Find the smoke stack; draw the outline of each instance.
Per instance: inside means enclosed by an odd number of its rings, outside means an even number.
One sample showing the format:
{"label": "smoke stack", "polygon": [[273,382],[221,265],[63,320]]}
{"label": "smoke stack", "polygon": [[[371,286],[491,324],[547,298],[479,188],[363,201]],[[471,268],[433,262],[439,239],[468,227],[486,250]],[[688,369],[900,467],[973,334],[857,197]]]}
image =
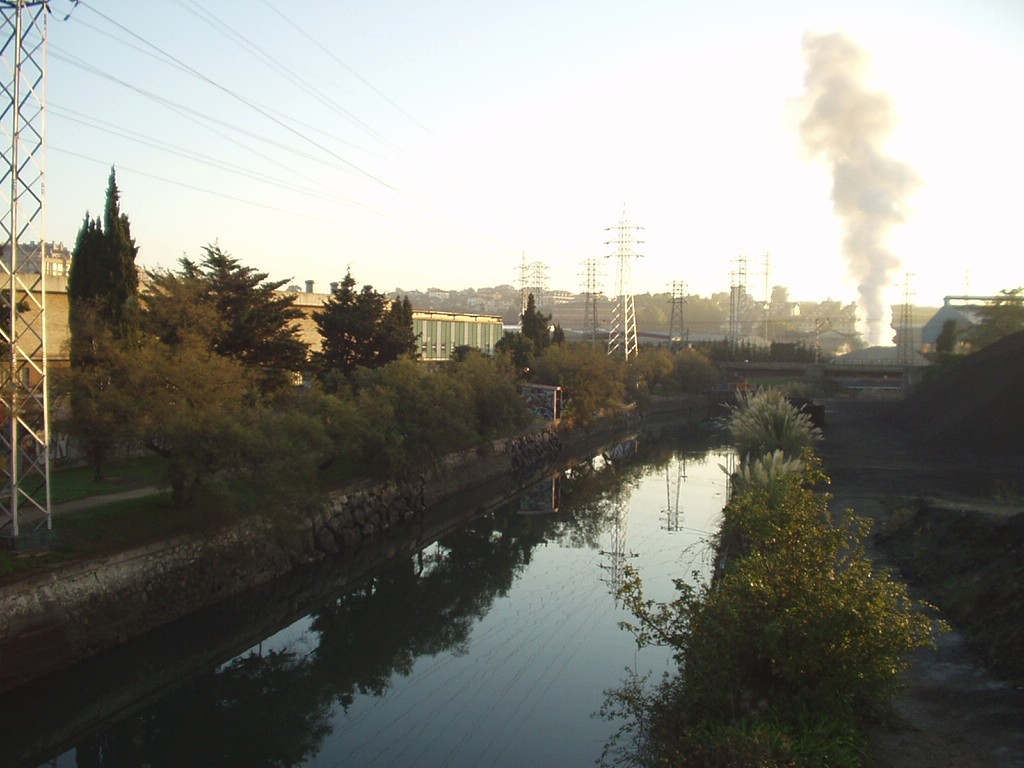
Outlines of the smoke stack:
{"label": "smoke stack", "polygon": [[314,289],[314,280],[306,280],[305,285],[306,293],[313,293]]}
{"label": "smoke stack", "polygon": [[892,128],[892,105],[885,94],[867,92],[861,80],[866,56],[851,40],[840,34],[820,35],[806,34],[803,41],[807,70],[805,76],[805,97],[806,115],[800,127],[803,144],[812,155],[823,158],[831,167],[833,209],[844,227],[843,250],[849,273],[858,283],[859,309],[868,321],[867,336],[870,344],[881,344],[887,324],[888,309],[884,293],[901,261],[888,250],[887,239],[891,226],[903,222],[903,202],[918,185],[918,179],[910,167],[883,154],[882,147]]}

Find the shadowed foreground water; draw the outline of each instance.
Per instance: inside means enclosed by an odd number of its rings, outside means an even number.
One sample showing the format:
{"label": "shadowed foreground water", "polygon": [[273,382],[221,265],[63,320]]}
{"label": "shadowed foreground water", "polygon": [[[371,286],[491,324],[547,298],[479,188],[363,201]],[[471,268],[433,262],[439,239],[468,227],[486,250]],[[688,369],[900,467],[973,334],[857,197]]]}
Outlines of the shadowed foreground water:
{"label": "shadowed foreground water", "polygon": [[[617,724],[595,716],[604,701],[604,692],[622,682],[627,668],[659,674],[670,662],[665,648],[637,650],[631,636],[617,626],[626,616],[613,595],[624,563],[639,569],[650,598],[670,599],[672,579],[707,569],[711,556],[706,540],[715,531],[726,493],[726,451],[689,441],[640,447],[632,440],[548,478],[529,492],[482,513],[432,543],[306,608],[306,613],[229,660],[196,670],[74,738],[73,743],[50,748],[43,766],[319,766],[589,766],[596,761]],[[65,694],[87,699],[89,693],[66,687],[90,684],[72,674],[47,683]]]}

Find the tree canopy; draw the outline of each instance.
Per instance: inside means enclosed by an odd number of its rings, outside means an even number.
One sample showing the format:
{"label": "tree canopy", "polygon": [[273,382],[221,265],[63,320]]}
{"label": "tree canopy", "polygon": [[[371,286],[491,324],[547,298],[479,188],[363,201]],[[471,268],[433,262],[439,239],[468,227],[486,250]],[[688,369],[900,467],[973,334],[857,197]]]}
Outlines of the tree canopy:
{"label": "tree canopy", "polygon": [[214,243],[203,248],[204,258],[198,263],[185,258],[180,260],[181,269],[177,272],[150,273],[150,288],[144,296],[147,329],[166,343],[177,345],[185,334],[199,333],[207,338],[211,349],[219,355],[233,359],[256,372],[261,392],[273,392],[287,386],[296,374],[305,368],[309,348],[299,339],[296,321],[302,317],[302,311],[294,305],[295,295],[277,291],[287,281],[268,281],[266,273],[244,265]]}
{"label": "tree canopy", "polygon": [[975,350],[983,348],[996,341],[1024,329],[1024,296],[1021,288],[1000,291],[1000,295],[978,310],[979,322],[970,332],[970,340]]}
{"label": "tree canopy", "polygon": [[336,370],[349,377],[359,368],[378,368],[401,357],[414,354],[416,349],[416,336],[413,329],[412,308],[407,298],[390,302],[368,284],[357,291],[355,280],[349,271],[321,310],[313,314],[313,319],[322,337],[322,350],[313,357],[322,376]]}

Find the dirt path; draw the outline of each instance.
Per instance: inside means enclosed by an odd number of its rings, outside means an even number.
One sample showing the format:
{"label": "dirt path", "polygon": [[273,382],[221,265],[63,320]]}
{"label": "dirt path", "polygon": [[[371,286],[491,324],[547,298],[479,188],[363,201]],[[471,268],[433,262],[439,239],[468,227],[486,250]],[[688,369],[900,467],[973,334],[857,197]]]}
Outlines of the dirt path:
{"label": "dirt path", "polygon": [[[872,757],[876,768],[1024,768],[1024,692],[994,678],[973,656],[958,633],[953,631],[938,638],[938,648],[919,651],[911,656],[912,667],[906,675],[907,689],[894,701],[894,722],[887,728],[878,727],[872,735]],[[928,459],[915,452],[906,436],[887,428],[886,403],[827,402],[825,438],[822,448],[826,473],[831,475],[835,509],[851,508],[882,523],[894,502],[926,496],[968,504],[1001,472],[1020,469],[1011,467],[972,466],[968,472],[962,458],[957,462]],[[989,501],[985,505],[993,515],[1005,513]],[[891,567],[882,554],[874,552],[876,558]]]}

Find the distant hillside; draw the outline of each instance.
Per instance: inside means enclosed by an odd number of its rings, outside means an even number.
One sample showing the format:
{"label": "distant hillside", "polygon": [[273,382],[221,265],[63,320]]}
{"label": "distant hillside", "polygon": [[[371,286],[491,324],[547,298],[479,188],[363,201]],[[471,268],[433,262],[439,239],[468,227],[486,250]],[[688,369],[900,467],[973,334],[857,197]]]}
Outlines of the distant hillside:
{"label": "distant hillside", "polygon": [[899,409],[898,420],[929,448],[1024,455],[1024,331],[1007,337],[969,356],[925,383]]}

